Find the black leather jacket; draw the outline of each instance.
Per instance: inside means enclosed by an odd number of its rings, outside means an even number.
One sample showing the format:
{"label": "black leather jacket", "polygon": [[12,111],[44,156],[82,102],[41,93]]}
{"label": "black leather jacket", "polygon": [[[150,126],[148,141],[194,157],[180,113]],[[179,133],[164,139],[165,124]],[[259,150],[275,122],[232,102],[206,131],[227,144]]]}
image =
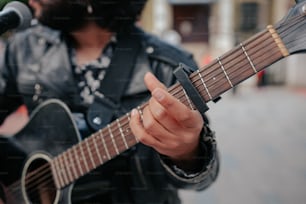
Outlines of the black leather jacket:
{"label": "black leather jacket", "polygon": [[[0,66],[0,122],[19,105],[24,103],[31,112],[37,105],[49,98],[56,98],[65,102],[73,112],[82,112],[86,113],[87,107],[80,105],[79,95],[71,66],[66,44],[63,37],[59,32],[38,25],[23,32],[19,33],[9,40],[1,57]],[[177,193],[177,189],[184,188],[199,190],[205,189],[216,179],[218,171],[218,160],[215,140],[212,133],[202,137],[200,141],[208,157],[200,160],[202,166],[201,170],[193,175],[186,176],[174,170],[172,166],[166,162],[152,149],[139,143],[127,153],[122,155],[99,168],[92,175],[83,177],[75,184],[87,189],[77,188],[73,194],[76,200],[90,197],[90,187],[94,191],[106,184],[98,180],[111,182],[108,187],[113,203],[123,202],[128,203],[180,203]],[[192,67],[196,67],[192,55],[177,48],[171,46],[150,35],[143,33],[142,38],[142,51],[139,55],[128,87],[121,102],[122,110],[129,111],[149,97],[149,93],[143,82],[144,74],[149,71],[154,73],[166,86],[171,86],[176,80],[172,73],[180,61]],[[99,197],[95,197],[96,204]]]}

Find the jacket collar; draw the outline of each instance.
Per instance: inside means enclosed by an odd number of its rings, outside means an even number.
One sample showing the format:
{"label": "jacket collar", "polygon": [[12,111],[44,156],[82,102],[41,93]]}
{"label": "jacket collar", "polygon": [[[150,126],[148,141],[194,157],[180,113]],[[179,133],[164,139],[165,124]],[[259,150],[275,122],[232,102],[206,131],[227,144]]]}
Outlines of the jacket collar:
{"label": "jacket collar", "polygon": [[60,31],[41,25],[43,24],[38,23],[34,25],[32,29],[33,29],[33,35],[35,35],[39,38],[42,38],[48,42],[53,44],[57,44],[61,42],[62,31],[61,33]]}

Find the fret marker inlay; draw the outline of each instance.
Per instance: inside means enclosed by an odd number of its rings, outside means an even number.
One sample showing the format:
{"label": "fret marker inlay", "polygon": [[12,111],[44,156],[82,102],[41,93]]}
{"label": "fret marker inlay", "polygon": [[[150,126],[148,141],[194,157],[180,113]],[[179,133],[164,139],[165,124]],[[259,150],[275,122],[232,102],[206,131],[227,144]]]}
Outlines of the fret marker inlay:
{"label": "fret marker inlay", "polygon": [[228,74],[227,74],[223,65],[219,57],[217,59],[219,64],[221,67],[228,81],[231,86],[232,88],[233,86],[233,85],[229,78]]}

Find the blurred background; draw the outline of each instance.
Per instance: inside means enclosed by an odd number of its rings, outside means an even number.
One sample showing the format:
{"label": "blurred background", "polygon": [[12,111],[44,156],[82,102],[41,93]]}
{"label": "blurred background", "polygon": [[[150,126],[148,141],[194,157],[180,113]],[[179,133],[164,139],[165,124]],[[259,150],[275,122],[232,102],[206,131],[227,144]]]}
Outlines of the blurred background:
{"label": "blurred background", "polygon": [[[272,65],[263,71],[245,81],[223,95],[220,102],[208,104],[210,108],[208,115],[211,121],[212,129],[215,131],[220,151],[221,165],[219,177],[211,187],[201,192],[181,191],[182,199],[184,204],[198,204],[202,203],[219,204],[246,203],[253,204],[301,204],[306,203],[306,74],[306,54],[299,54],[290,56]],[[139,23],[144,29],[175,45],[192,52],[200,68],[207,65],[210,61],[230,50],[239,43],[244,41],[270,24],[274,24],[287,14],[288,10],[295,4],[295,0],[149,0]],[[27,120],[27,110],[22,106],[0,129],[0,134],[14,132],[21,128]],[[0,8],[10,0],[0,0]],[[0,40],[5,41],[9,34],[2,35]],[[9,121],[14,119],[14,123]]]}

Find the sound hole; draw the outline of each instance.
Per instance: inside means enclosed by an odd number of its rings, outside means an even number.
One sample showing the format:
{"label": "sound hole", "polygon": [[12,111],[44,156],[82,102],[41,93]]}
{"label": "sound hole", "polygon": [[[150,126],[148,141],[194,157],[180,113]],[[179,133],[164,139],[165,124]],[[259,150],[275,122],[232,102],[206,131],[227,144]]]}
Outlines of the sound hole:
{"label": "sound hole", "polygon": [[53,204],[56,196],[56,188],[53,179],[49,162],[42,158],[38,158],[40,159],[33,160],[29,166],[26,173],[25,182],[25,190],[28,200],[32,203]]}

